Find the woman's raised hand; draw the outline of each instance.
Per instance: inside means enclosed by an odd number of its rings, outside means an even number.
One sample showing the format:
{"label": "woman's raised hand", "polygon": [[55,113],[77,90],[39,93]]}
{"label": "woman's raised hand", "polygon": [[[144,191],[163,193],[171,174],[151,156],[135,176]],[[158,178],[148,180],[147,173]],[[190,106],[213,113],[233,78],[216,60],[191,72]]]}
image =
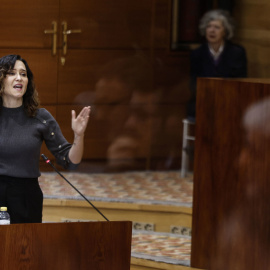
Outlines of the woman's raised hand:
{"label": "woman's raised hand", "polygon": [[72,112],[72,130],[74,131],[75,135],[80,136],[84,135],[84,133],[86,129],[88,122],[90,114],[91,108],[90,106],[86,106],[88,107],[84,107],[78,115],[76,118],[76,113],[73,109]]}

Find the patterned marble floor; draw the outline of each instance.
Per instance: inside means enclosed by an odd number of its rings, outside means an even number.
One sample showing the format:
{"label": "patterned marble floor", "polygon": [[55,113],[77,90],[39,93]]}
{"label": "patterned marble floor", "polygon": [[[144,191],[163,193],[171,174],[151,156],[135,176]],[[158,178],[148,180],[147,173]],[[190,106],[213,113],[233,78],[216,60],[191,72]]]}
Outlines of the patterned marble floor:
{"label": "patterned marble floor", "polygon": [[[172,205],[192,207],[192,196],[193,184],[191,178],[180,178],[180,171],[172,171],[168,172],[135,172],[107,174],[103,173],[94,174],[62,172],[62,175],[85,196],[92,201],[110,201],[131,203]],[[189,266],[190,262],[190,254],[191,238],[188,236],[183,236],[175,234],[153,232],[133,231],[132,244],[132,256],[138,258],[150,260],[172,264]],[[50,198],[69,199],[84,200],[63,178],[56,173],[47,173],[43,172],[39,180],[40,184],[43,191],[45,199]]]}
{"label": "patterned marble floor", "polygon": [[[133,203],[156,204],[174,205],[192,207],[192,196],[193,184],[190,178],[181,178],[179,171],[172,171],[168,172],[135,172],[107,174],[102,173],[100,174],[74,173],[62,173],[64,177],[78,189],[83,195],[92,200],[103,201],[111,201]],[[60,176],[56,173],[42,173],[42,174],[39,180],[45,198],[57,198],[78,199],[82,199],[80,195]]]}
{"label": "patterned marble floor", "polygon": [[187,236],[181,236],[167,233],[149,232],[133,231],[132,242],[132,257],[134,257],[143,259],[152,260],[159,262],[163,262],[171,264],[190,266],[191,241],[191,237]]}

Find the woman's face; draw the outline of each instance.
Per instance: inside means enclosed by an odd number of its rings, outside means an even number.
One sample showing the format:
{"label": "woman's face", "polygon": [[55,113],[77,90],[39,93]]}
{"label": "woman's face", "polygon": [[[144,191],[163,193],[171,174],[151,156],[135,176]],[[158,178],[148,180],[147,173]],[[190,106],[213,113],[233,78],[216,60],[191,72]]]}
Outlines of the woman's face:
{"label": "woman's face", "polygon": [[8,72],[5,79],[3,81],[3,85],[4,89],[2,94],[3,104],[4,106],[9,107],[14,107],[22,105],[23,96],[27,90],[28,80],[25,64],[21,61],[17,60],[15,64],[13,69]]}
{"label": "woman's face", "polygon": [[206,29],[206,38],[207,40],[210,44],[221,43],[224,41],[225,37],[225,29],[221,20],[213,20],[209,22]]}

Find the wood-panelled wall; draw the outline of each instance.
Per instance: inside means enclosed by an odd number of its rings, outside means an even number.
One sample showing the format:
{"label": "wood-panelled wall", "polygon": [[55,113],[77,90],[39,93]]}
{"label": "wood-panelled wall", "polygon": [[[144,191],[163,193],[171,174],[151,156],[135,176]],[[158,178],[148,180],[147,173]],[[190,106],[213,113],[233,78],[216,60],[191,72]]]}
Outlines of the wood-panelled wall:
{"label": "wood-panelled wall", "polygon": [[[242,270],[269,269],[269,241],[270,237],[269,200],[270,187],[269,182],[269,137],[267,132],[270,120],[262,116],[262,121],[256,125],[250,125],[245,130],[243,122],[243,117],[249,105],[270,97],[270,79],[246,79],[238,80],[201,78],[198,82],[197,101],[197,112],[195,152],[192,234],[192,243],[191,266],[202,269],[215,270]],[[269,108],[262,106],[264,116],[269,115]],[[257,119],[253,110],[251,118]]]}
{"label": "wood-panelled wall", "polygon": [[[94,164],[101,162],[110,170],[127,169],[180,169],[182,138],[182,120],[186,114],[186,104],[189,97],[189,51],[170,51],[172,0],[138,0],[134,1],[118,0],[68,0],[64,1],[42,0],[36,2],[15,0],[11,2],[4,0],[1,6],[0,33],[0,56],[8,54],[19,54],[28,61],[30,67],[33,71],[42,106],[48,109],[56,118],[66,138],[72,143],[71,117],[70,110],[74,108],[78,113],[83,106],[92,105],[92,111],[89,126],[86,130],[84,160]],[[65,42],[64,23],[70,31]],[[52,34],[53,25],[56,25],[55,40]],[[56,52],[51,50],[56,39]],[[45,148],[41,150],[52,159]]]}
{"label": "wood-panelled wall", "polygon": [[97,1],[80,0],[81,5],[63,4],[60,8],[60,20],[65,19],[72,29],[82,28],[82,33],[68,36],[68,48],[65,65],[58,65],[57,87],[55,92],[48,92],[47,88],[39,88],[42,104],[50,109],[52,108],[66,138],[72,142],[73,136],[70,126],[70,109],[75,108],[78,113],[82,106],[91,105],[92,111],[89,126],[85,135],[85,142],[84,163],[95,169],[91,164],[102,164],[102,169],[111,171],[140,169],[167,170],[180,168],[182,137],[182,120],[186,114],[186,104],[189,97],[189,51],[174,52],[170,51],[171,25],[171,1],[165,0],[152,0],[129,2],[118,0],[113,3],[109,0]]}
{"label": "wood-panelled wall", "polygon": [[235,36],[235,40],[246,48],[248,60],[248,76],[252,78],[270,78],[270,67],[269,63],[270,55],[270,31],[269,26],[270,22],[270,18],[269,14],[270,10],[270,2],[266,0],[240,0],[235,2],[235,6],[233,14],[237,24]]}

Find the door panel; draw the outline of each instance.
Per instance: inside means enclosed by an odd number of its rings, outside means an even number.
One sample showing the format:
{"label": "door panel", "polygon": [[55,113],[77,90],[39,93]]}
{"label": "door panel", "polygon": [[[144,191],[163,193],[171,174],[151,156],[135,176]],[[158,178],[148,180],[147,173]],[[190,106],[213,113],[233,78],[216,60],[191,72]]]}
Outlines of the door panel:
{"label": "door panel", "polygon": [[[167,155],[168,140],[179,149],[179,144],[174,132],[181,133],[180,127],[183,110],[183,89],[187,89],[186,78],[181,77],[181,72],[186,75],[187,66],[185,61],[180,62],[179,57],[170,58],[167,50],[169,41],[170,1],[164,0],[138,0],[134,1],[118,0],[111,1],[107,0],[67,0],[63,1],[57,0],[16,1],[10,2],[3,0],[1,4],[0,31],[1,38],[0,45],[0,57],[7,54],[19,54],[26,59],[35,76],[35,80],[42,106],[46,106],[53,114],[59,123],[64,134],[69,141],[73,142],[73,133],[71,129],[71,109],[75,109],[78,113],[83,106],[92,105],[91,119],[85,135],[85,146],[84,159],[104,159],[110,164],[121,164],[113,161],[124,159],[131,163],[136,164],[137,160],[141,160],[142,168],[148,168],[152,157],[158,158]],[[57,35],[56,54],[52,55],[53,34],[44,34],[44,30],[52,30],[52,21],[57,23]],[[65,20],[67,24],[67,30],[76,30],[81,29],[81,33],[73,33],[67,34],[66,55],[63,50],[63,33],[62,24]],[[50,156],[43,146],[42,151]],[[179,101],[182,107],[178,109]]]}
{"label": "door panel", "polygon": [[0,57],[9,54],[20,54],[28,63],[33,72],[35,81],[39,95],[42,104],[56,104],[57,100],[57,72],[58,58],[56,55],[52,57],[52,34],[45,34],[44,30],[48,29],[48,30],[52,29],[52,21],[58,21],[59,11],[59,0],[51,0],[45,1],[41,0],[33,1],[28,0],[24,1],[20,1],[16,0],[11,2],[6,0],[2,0],[1,3],[0,30],[1,41],[0,42]]}
{"label": "door panel", "polygon": [[[145,111],[149,106],[149,104],[144,104],[136,105],[135,108],[131,109],[132,105],[130,104],[116,105],[98,105],[92,107],[92,111],[91,118],[84,137],[85,145],[83,159],[107,159],[108,163],[114,160],[136,160],[147,159],[150,149],[150,132],[152,117],[153,116],[145,115]],[[82,106],[59,105],[57,108],[57,119],[64,135],[68,141],[72,142],[74,137],[73,132],[71,129],[71,110],[74,109],[78,114],[82,107]]]}
{"label": "door panel", "polygon": [[[141,69],[138,67],[128,66],[128,63],[132,64],[136,59],[135,52],[131,50],[69,50],[68,54],[66,58],[66,62],[64,66],[59,65],[58,100],[58,104],[83,104],[87,105],[92,104],[95,100],[95,93],[97,86],[96,84],[101,81],[104,77],[121,78],[126,80],[125,75],[130,76],[128,77],[134,76],[134,81],[138,75],[137,70]],[[114,95],[117,100],[119,94],[116,92],[109,94],[110,91],[119,91],[108,87],[108,88],[101,91],[108,91],[108,95]],[[146,55],[148,52],[141,52]]]}
{"label": "door panel", "polygon": [[111,1],[105,0],[90,0],[92,1],[78,0],[76,1],[70,0],[61,2],[60,15],[60,21],[67,21],[68,25],[68,29],[82,29],[82,34],[70,34],[68,37],[68,47],[77,49],[94,48],[133,48],[137,47],[142,48],[150,48],[151,32],[152,8],[152,0],[138,0],[134,1],[118,0]]}
{"label": "door panel", "polygon": [[[96,108],[92,108],[91,118],[89,124],[85,133],[85,138],[84,159],[102,159],[106,158],[107,154],[107,150],[112,140],[108,132],[110,129],[110,125],[107,123],[114,124],[109,121],[104,121],[100,120],[95,117],[96,112]],[[71,128],[71,110],[74,109],[78,114],[82,107],[83,106],[59,105],[57,108],[57,116],[58,122],[64,135],[68,141],[73,142],[74,137],[73,132]],[[123,112],[127,110],[127,105],[120,107],[119,111]]]}
{"label": "door panel", "polygon": [[170,13],[171,11],[169,1],[165,0],[157,0],[155,1],[154,2],[154,13],[153,18],[154,16],[153,23],[153,39],[152,44],[154,48],[161,48],[165,49],[169,47],[170,46],[169,42],[170,34],[169,28],[170,30]]}
{"label": "door panel", "polygon": [[59,10],[59,0],[34,0],[36,1],[28,0],[21,1],[19,0],[10,1],[6,0],[1,0],[0,33],[1,38],[0,45],[1,48],[49,48],[52,46],[51,35],[44,34],[44,29],[52,29],[52,21],[58,20]]}
{"label": "door panel", "polygon": [[[79,0],[75,3],[70,0],[60,4],[60,21],[66,21],[69,29],[81,29],[82,33],[75,33],[67,36],[67,52],[65,56],[60,50],[58,54],[65,57],[65,65],[59,65],[58,103],[57,116],[64,133],[71,140],[73,135],[70,129],[69,115],[72,104],[92,106],[91,120],[85,135],[85,144],[84,159],[105,159],[108,163],[119,164],[116,160],[129,160],[130,165],[139,158],[145,160],[150,152],[148,148],[150,137],[150,132],[149,118],[139,120],[137,116],[149,106],[141,103],[136,99],[138,92],[151,91],[152,84],[151,61],[151,49],[153,30],[152,26],[153,14],[153,0],[128,1],[122,0],[111,1],[105,0],[92,0],[88,2]],[[136,134],[140,130],[144,132]]]}

